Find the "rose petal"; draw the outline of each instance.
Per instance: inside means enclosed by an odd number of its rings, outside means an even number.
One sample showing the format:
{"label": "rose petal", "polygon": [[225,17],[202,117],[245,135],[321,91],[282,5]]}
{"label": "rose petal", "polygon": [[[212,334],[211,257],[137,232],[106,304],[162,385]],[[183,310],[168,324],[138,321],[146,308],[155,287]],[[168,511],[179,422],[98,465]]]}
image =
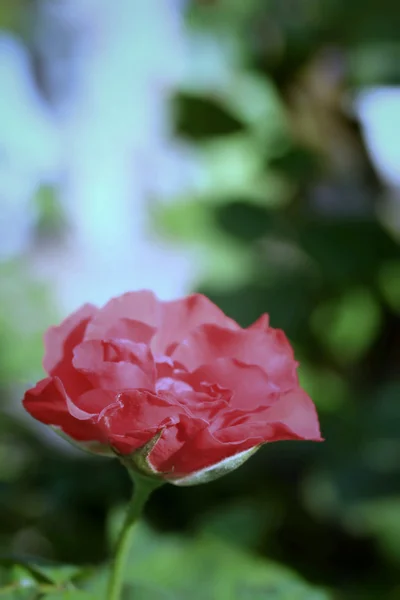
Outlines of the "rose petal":
{"label": "rose petal", "polygon": [[209,364],[205,365],[186,375],[186,381],[191,384],[194,389],[198,389],[204,383],[217,384],[223,388],[231,390],[232,394],[229,403],[230,408],[237,408],[245,410],[251,410],[260,405],[269,406],[276,398],[277,386],[271,383],[265,372],[258,365],[247,365],[235,359],[229,358],[220,358]]}
{"label": "rose petal", "polygon": [[63,383],[68,395],[73,399],[77,398],[81,394],[91,388],[88,382],[80,373],[76,372],[72,365],[73,351],[75,346],[82,341],[87,326],[92,316],[96,314],[97,308],[90,304],[86,304],[66,319],[58,326],[50,327],[45,334],[44,338],[45,344],[45,356],[43,361],[43,365],[46,371],[54,377],[58,377]]}
{"label": "rose petal", "polygon": [[164,377],[157,380],[156,389],[157,393],[164,392],[171,394],[177,398],[183,397],[188,394],[193,393],[193,388],[189,384],[184,381],[175,379],[172,377]]}
{"label": "rose petal", "polygon": [[242,442],[250,436],[261,438],[263,442],[271,442],[296,439],[318,441],[322,440],[320,433],[318,418],[314,404],[304,391],[299,388],[286,393],[277,401],[267,409],[256,414],[250,414],[240,419],[234,424],[215,432],[215,437],[224,442]]}
{"label": "rose petal", "polygon": [[267,333],[270,328],[270,322],[269,315],[265,313],[264,313],[253,323],[246,329],[249,330],[261,330]]}
{"label": "rose petal", "polygon": [[[88,327],[86,333],[85,339],[103,339],[110,336],[110,327],[116,327],[119,321],[123,321],[124,334],[134,341],[140,341],[134,326],[128,328],[127,321],[132,320],[139,322],[157,330],[152,342],[152,349],[157,354],[165,354],[170,352],[176,344],[182,341],[191,330],[205,323],[218,324],[229,329],[239,329],[237,323],[228,317],[213,303],[207,298],[200,294],[194,294],[178,300],[165,302],[159,301],[151,291],[130,292],[113,299],[100,309]],[[118,327],[122,327],[121,323]]]}
{"label": "rose petal", "polygon": [[202,419],[211,424],[216,418],[226,410],[229,404],[224,394],[213,395],[205,393],[191,391],[180,395],[180,396],[175,395],[175,402],[178,401],[180,405],[186,407],[192,416]]}
{"label": "rose petal", "polygon": [[257,328],[250,330],[228,330],[215,325],[203,325],[189,335],[173,352],[172,359],[180,362],[189,370],[194,370],[201,365],[210,364],[220,358],[235,358],[241,362],[250,365],[257,365],[266,372],[270,381],[280,387],[281,391],[285,391],[296,386],[298,382],[296,371],[298,365],[294,359],[292,349],[282,331],[269,328],[267,333]]}
{"label": "rose petal", "polygon": [[153,358],[150,351],[145,345],[132,342],[128,340],[110,340],[106,341],[96,340],[87,340],[78,345],[74,351],[73,365],[77,371],[85,375],[92,385],[97,388],[108,389],[119,391],[138,388],[145,388],[154,391],[155,379],[155,368]]}
{"label": "rose petal", "polygon": [[[157,327],[160,320],[160,303],[153,293],[146,290],[136,292],[129,292],[110,300],[104,307],[100,309],[92,320],[86,331],[85,339],[103,339],[109,337],[109,332],[113,328],[119,328],[123,327],[124,334],[134,335],[128,338],[134,341],[141,342],[145,331],[149,332],[149,328]],[[148,327],[144,329],[128,323],[130,320],[136,323],[141,323]]]}
{"label": "rose petal", "polygon": [[261,415],[249,416],[248,421],[238,425],[219,430],[214,433],[208,428],[204,428],[186,442],[179,451],[163,462],[158,465],[159,469],[172,472],[176,476],[185,476],[202,469],[207,468],[239,452],[245,451],[262,443],[284,440],[298,439],[320,441],[321,439],[315,407],[307,395],[301,389],[285,394],[282,399],[275,403]]}
{"label": "rose petal", "polygon": [[[297,388],[286,393],[274,404],[265,413],[269,423],[281,423],[287,428],[291,435],[290,439],[300,439],[307,440],[322,441],[318,417],[315,405],[306,393],[301,388]],[[274,438],[268,441],[275,441],[275,436]]]}
{"label": "rose petal", "polygon": [[[131,452],[134,448],[134,440],[137,440],[139,434],[141,445],[149,441],[154,434],[161,429],[179,421],[179,416],[186,413],[184,407],[175,404],[162,397],[145,390],[136,390],[119,394],[116,402],[106,408],[99,416],[98,422],[109,439],[118,439],[125,438]],[[129,446],[129,440],[133,440],[132,444]]]}
{"label": "rose petal", "polygon": [[48,425],[57,426],[61,428],[64,432],[72,438],[78,441],[98,441],[103,443],[105,440],[100,429],[89,420],[80,420],[71,415],[68,406],[70,402],[67,397],[65,390],[61,382],[58,378],[47,378],[38,382],[36,386],[26,392],[23,400],[23,404],[26,410],[36,419]]}
{"label": "rose petal", "polygon": [[157,380],[164,378],[173,377],[174,371],[184,368],[181,364],[173,361],[169,356],[163,356],[157,360],[156,365]]}
{"label": "rose petal", "polygon": [[[210,422],[214,419],[218,413],[229,407],[231,392],[222,388],[217,385],[202,385],[202,381],[191,377],[192,374],[182,370],[175,369],[170,371],[171,376],[158,379],[156,385],[157,392],[170,397],[172,402],[178,403],[183,406],[187,407],[192,415]],[[197,387],[194,391],[192,384]]]}
{"label": "rose petal", "polygon": [[207,468],[237,453],[259,444],[260,438],[253,439],[249,438],[243,442],[239,443],[234,442],[230,443],[223,443],[212,434],[208,428],[203,426],[182,445],[180,449],[171,456],[163,461],[153,459],[153,452],[151,455],[151,461],[156,463],[158,470],[169,473],[174,477],[181,477],[186,476],[202,469]]}
{"label": "rose petal", "polygon": [[113,405],[118,397],[118,393],[112,390],[100,389],[93,389],[81,395],[74,403],[77,408],[92,417],[98,417],[100,413],[110,406]]}
{"label": "rose petal", "polygon": [[165,427],[160,438],[148,457],[151,465],[157,471],[165,473],[170,471],[171,476],[174,472],[174,467],[173,458],[188,441],[201,431],[207,427],[207,422],[201,419],[190,417],[184,414],[180,414],[178,422]]}
{"label": "rose petal", "polygon": [[[149,345],[156,331],[155,327],[153,327],[147,324],[134,319],[126,318],[121,318],[114,322],[112,322],[108,328],[106,326],[104,333],[103,338],[115,338],[129,340],[138,343]],[[91,328],[86,336],[86,339],[98,339],[93,337],[93,335],[96,330],[95,328]]]}
{"label": "rose petal", "polygon": [[45,334],[44,338],[45,342],[45,355],[43,361],[44,369],[51,375],[55,374],[53,370],[60,367],[62,363],[71,361],[74,347],[82,341],[87,326],[90,320],[96,313],[98,309],[94,306],[90,304],[85,304],[61,323],[60,325],[50,327]]}
{"label": "rose petal", "polygon": [[162,303],[162,314],[157,332],[152,342],[152,348],[155,353],[166,354],[170,354],[173,350],[175,345],[184,340],[191,331],[201,325],[206,323],[211,324],[217,324],[228,329],[238,329],[239,325],[234,321],[225,315],[219,308],[206,297],[200,294],[194,294],[177,300]]}

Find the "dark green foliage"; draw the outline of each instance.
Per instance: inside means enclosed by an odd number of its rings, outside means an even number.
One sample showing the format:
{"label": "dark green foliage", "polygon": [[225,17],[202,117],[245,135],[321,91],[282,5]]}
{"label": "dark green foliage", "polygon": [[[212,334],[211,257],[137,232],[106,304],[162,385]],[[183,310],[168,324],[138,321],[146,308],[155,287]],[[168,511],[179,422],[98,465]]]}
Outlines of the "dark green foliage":
{"label": "dark green foliage", "polygon": [[243,125],[230,111],[223,107],[217,98],[213,98],[199,97],[181,93],[174,98],[173,107],[176,117],[176,130],[178,134],[184,138],[196,141],[206,140],[210,138],[236,133],[242,129]]}

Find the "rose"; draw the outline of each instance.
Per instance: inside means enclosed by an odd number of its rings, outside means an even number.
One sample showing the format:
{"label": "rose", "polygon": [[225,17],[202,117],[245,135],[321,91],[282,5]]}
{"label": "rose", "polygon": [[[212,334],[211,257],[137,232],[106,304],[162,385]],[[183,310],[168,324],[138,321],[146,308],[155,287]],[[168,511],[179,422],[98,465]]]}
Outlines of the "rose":
{"label": "rose", "polygon": [[45,335],[44,367],[49,376],[26,392],[23,403],[26,410],[39,421],[56,427],[74,441],[101,452],[114,452],[131,467],[181,485],[201,482],[214,478],[239,465],[262,444],[281,440],[321,440],[316,410],[311,400],[299,385],[292,348],[281,330],[270,328],[267,314],[245,330],[205,297],[197,294],[176,301],[160,302],[149,290],[125,294],[112,300],[100,309],[92,305],[85,305],[56,327],[51,327]]}

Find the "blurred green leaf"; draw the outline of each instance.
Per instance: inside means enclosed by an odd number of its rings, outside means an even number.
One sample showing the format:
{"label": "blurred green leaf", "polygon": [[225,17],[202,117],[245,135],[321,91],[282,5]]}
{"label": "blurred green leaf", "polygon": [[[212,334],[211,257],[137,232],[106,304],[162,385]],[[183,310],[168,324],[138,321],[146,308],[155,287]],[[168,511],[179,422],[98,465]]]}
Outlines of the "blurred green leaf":
{"label": "blurred green leaf", "polygon": [[27,9],[29,0],[2,0],[0,7],[0,28],[4,30],[18,30],[20,25],[21,17],[23,16],[23,12]]}
{"label": "blurred green leaf", "polygon": [[394,41],[381,41],[383,42],[373,43],[369,42],[361,44],[350,53],[349,62],[351,77],[354,83],[359,86],[369,86],[382,84],[386,85],[389,83],[398,84],[400,79],[399,71],[398,67],[400,59],[400,45]]}
{"label": "blurred green leaf", "polygon": [[44,576],[50,581],[55,584],[60,585],[65,584],[76,579],[80,577],[82,570],[81,568],[75,566],[65,565],[49,566],[35,565],[35,572]]}
{"label": "blurred green leaf", "polygon": [[330,412],[334,412],[340,410],[347,401],[351,400],[348,382],[343,379],[340,375],[331,370],[316,367],[304,360],[297,354],[297,357],[300,362],[299,375],[300,385],[307,391],[319,410]]}
{"label": "blurred green leaf", "polygon": [[276,564],[263,561],[212,537],[202,536],[195,540],[186,540],[182,538],[164,536],[160,537],[141,524],[136,530],[130,556],[128,580],[138,586],[143,585],[157,586],[166,592],[175,595],[170,597],[182,600],[189,597],[198,600],[242,600],[268,597],[275,600],[328,600],[328,594],[311,587],[289,570]]}
{"label": "blurred green leaf", "polygon": [[252,499],[248,499],[231,503],[207,512],[202,517],[198,519],[196,530],[206,536],[212,536],[239,547],[255,550],[257,549],[263,537],[268,535],[271,529],[275,529],[280,523],[283,516],[278,506],[272,501],[263,500],[258,502]]}
{"label": "blurred green leaf", "polygon": [[230,203],[217,208],[215,213],[217,224],[221,230],[243,242],[252,242],[275,230],[275,215],[267,211],[264,207],[257,205],[245,200],[236,200],[232,199]]}
{"label": "blurred green leaf", "polygon": [[400,261],[394,261],[382,265],[378,277],[380,290],[389,306],[396,312],[400,314]]}
{"label": "blurred green leaf", "polygon": [[181,93],[175,96],[173,104],[173,111],[175,114],[177,134],[184,138],[197,141],[236,133],[243,129],[243,124],[225,107],[221,106],[217,99],[197,96]]}
{"label": "blurred green leaf", "polygon": [[9,586],[0,589],[0,596],[1,600],[38,600],[38,595],[37,590],[33,589],[25,588],[20,588],[13,586]]}
{"label": "blurred green leaf", "polygon": [[0,316],[0,347],[7,348],[7,352],[0,352],[0,383],[6,384],[10,382],[25,382],[40,375],[42,371],[41,364],[43,348],[43,332],[50,325],[52,320],[56,320],[55,310],[51,300],[51,294],[44,284],[36,279],[29,271],[28,265],[22,261],[12,261],[0,264],[0,279],[2,284],[0,288],[0,302],[2,309]]}
{"label": "blurred green leaf", "polygon": [[400,564],[400,496],[396,496],[392,498],[384,498],[358,505],[350,509],[346,518],[350,526],[357,531],[366,532],[375,536],[378,540],[382,551],[391,558]]}
{"label": "blurred green leaf", "polygon": [[316,308],[311,318],[311,325],[315,335],[332,353],[338,362],[346,363],[357,360],[365,353],[376,338],[379,332],[381,324],[381,312],[379,304],[372,294],[366,289],[361,288],[348,291],[337,300],[332,300],[327,303]]}
{"label": "blurred green leaf", "polygon": [[124,588],[123,600],[180,600],[180,598],[174,593],[170,591],[159,588],[150,583],[147,585],[127,584]]}
{"label": "blurred green leaf", "polygon": [[238,134],[227,140],[223,138],[210,141],[198,147],[199,164],[203,170],[203,192],[217,197],[222,195],[229,200],[230,194],[245,194],[254,189],[255,182],[260,178],[263,170],[262,165],[263,158],[257,143],[249,136],[245,134]]}
{"label": "blurred green leaf", "polygon": [[62,590],[56,591],[51,593],[44,596],[44,600],[99,600],[99,598],[87,592],[76,590]]}
{"label": "blurred green leaf", "polygon": [[209,205],[204,202],[196,201],[182,201],[170,206],[161,206],[157,209],[155,217],[158,228],[162,228],[163,233],[174,241],[181,240],[187,244],[188,248],[200,256],[201,260],[199,267],[207,275],[207,281],[211,282],[220,288],[229,288],[247,280],[252,266],[252,258],[250,249],[243,249],[238,242],[220,231],[213,220]]}
{"label": "blurred green leaf", "polygon": [[87,578],[90,571],[76,566],[59,564],[55,564],[48,561],[15,556],[0,556],[0,563],[6,570],[5,588],[17,588],[18,592],[25,589],[40,590],[35,593],[39,594],[39,591],[45,593],[49,591],[59,594],[73,591],[73,582]]}
{"label": "blurred green leaf", "polygon": [[291,145],[283,152],[276,156],[271,157],[267,157],[267,163],[270,168],[277,171],[286,177],[291,179],[298,183],[304,183],[313,179],[318,173],[320,167],[317,155],[306,148],[298,146]]}
{"label": "blurred green leaf", "polygon": [[335,220],[313,221],[299,228],[299,240],[304,249],[317,263],[327,282],[336,284],[373,283],[380,267],[381,262],[399,257],[399,247],[395,242],[376,221],[363,221],[359,220],[349,221]]}

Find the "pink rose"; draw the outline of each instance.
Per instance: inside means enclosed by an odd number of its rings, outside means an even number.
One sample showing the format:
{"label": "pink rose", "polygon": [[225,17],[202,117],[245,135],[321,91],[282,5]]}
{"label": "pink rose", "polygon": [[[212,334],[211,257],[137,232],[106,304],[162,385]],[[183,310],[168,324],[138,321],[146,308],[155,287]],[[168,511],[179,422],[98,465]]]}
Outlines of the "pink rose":
{"label": "pink rose", "polygon": [[238,466],[263,443],[284,440],[321,440],[317,414],[313,402],[299,386],[293,350],[283,332],[269,326],[268,315],[264,316],[244,330],[204,296],[196,294],[175,301],[161,302],[149,290],[125,294],[113,299],[100,309],[92,305],[85,305],[56,327],[52,327],[46,332],[44,367],[49,376],[26,392],[23,403],[26,410],[39,421],[58,428],[74,441],[105,452],[113,451],[144,471],[180,485],[199,483],[216,477]]}

